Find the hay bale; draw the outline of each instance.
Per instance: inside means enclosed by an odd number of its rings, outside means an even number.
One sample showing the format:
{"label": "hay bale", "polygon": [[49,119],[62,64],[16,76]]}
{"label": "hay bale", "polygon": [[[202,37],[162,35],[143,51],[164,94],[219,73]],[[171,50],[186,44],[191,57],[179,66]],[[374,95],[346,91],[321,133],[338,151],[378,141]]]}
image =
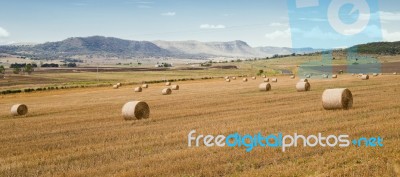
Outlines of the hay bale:
{"label": "hay bale", "polygon": [[355,74],[353,73],[350,75],[355,76]]}
{"label": "hay bale", "polygon": [[123,85],[120,83],[115,84],[119,87],[121,87]]}
{"label": "hay bale", "polygon": [[171,86],[172,90],[179,90],[179,85],[173,85]]}
{"label": "hay bale", "polygon": [[165,84],[166,86],[170,86],[172,84],[170,82],[166,82]]}
{"label": "hay bale", "polygon": [[307,82],[299,82],[296,84],[296,88],[298,92],[303,92],[310,91],[310,84]]}
{"label": "hay bale", "polygon": [[247,78],[243,78],[243,82],[247,82],[249,80]]}
{"label": "hay bale", "polygon": [[256,77],[252,77],[252,80],[256,80]]}
{"label": "hay bale", "polygon": [[148,88],[148,84],[144,84],[140,87],[144,88]]}
{"label": "hay bale", "polygon": [[170,95],[172,92],[173,91],[169,88],[166,88],[162,90],[162,95]]}
{"label": "hay bale", "polygon": [[346,88],[339,88],[337,89],[328,89],[323,92],[322,96],[322,100],[323,108],[327,110],[340,109],[344,109],[346,110],[351,108],[353,103],[353,99],[351,91]]}
{"label": "hay bale", "polygon": [[236,80],[236,77],[233,77],[230,79],[235,80]]}
{"label": "hay bale", "polygon": [[374,78],[375,77],[378,76],[378,73],[373,73]]}
{"label": "hay bale", "polygon": [[266,75],[261,76],[264,78],[266,78]]}
{"label": "hay bale", "polygon": [[368,80],[369,79],[369,75],[362,75],[361,78],[363,80]]}
{"label": "hay bale", "polygon": [[261,83],[259,86],[259,90],[262,91],[270,91],[271,89],[271,85],[268,83]]}
{"label": "hay bale", "polygon": [[337,75],[332,75],[332,78],[337,78]]}
{"label": "hay bale", "polygon": [[227,82],[228,82],[232,81],[229,79],[224,80]]}
{"label": "hay bale", "polygon": [[323,74],[322,77],[323,78],[327,78],[330,77],[326,74]]}
{"label": "hay bale", "polygon": [[299,83],[300,82],[308,82],[308,79],[300,79]]}
{"label": "hay bale", "polygon": [[306,78],[311,78],[311,76],[312,75],[308,74],[307,73]]}
{"label": "hay bale", "polygon": [[394,72],[393,75],[397,75],[397,72]]}
{"label": "hay bale", "polygon": [[293,75],[289,78],[294,79],[295,79],[295,75]]}
{"label": "hay bale", "polygon": [[277,78],[272,78],[272,82],[278,82]]}
{"label": "hay bale", "polygon": [[16,104],[12,106],[11,109],[11,115],[15,116],[19,116],[26,115],[28,112],[28,107],[24,104]]}
{"label": "hay bale", "polygon": [[135,89],[134,87],[134,92],[142,92],[142,88],[140,87],[136,87]]}
{"label": "hay bale", "polygon": [[230,79],[230,76],[226,76],[223,78],[227,79]]}
{"label": "hay bale", "polygon": [[264,78],[263,82],[264,81],[265,82],[269,82],[269,78]]}
{"label": "hay bale", "polygon": [[132,101],[125,104],[122,109],[122,115],[125,120],[145,119],[149,118],[150,112],[150,110],[148,105],[146,102],[138,101]]}
{"label": "hay bale", "polygon": [[118,89],[120,87],[117,85],[113,85],[113,89]]}

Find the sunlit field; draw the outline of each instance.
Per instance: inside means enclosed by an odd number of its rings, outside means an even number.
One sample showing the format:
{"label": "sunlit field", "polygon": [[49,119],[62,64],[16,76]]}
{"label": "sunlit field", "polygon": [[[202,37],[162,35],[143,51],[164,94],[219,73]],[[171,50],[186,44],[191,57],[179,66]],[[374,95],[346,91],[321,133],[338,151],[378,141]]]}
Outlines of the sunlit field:
{"label": "sunlit field", "polygon": [[[364,81],[353,75],[339,75],[338,79],[311,80],[311,92],[296,92],[295,85],[299,78],[291,79],[287,76],[278,76],[278,83],[271,83],[273,89],[268,92],[258,92],[258,86],[262,81],[262,77],[245,83],[239,78],[228,83],[221,78],[179,82],[181,89],[167,96],[160,95],[164,84],[152,84],[140,94],[132,91],[136,85],[122,86],[119,90],[108,87],[74,89],[3,95],[0,100],[0,176],[170,176],[395,176],[400,174],[400,105],[400,76],[383,75]],[[384,147],[371,148],[351,146],[347,148],[298,147],[289,148],[284,152],[280,149],[256,147],[252,152],[246,152],[245,148],[215,147],[188,147],[187,135],[192,130],[196,130],[198,134],[226,135],[231,133],[254,134],[260,132],[267,134],[281,132],[287,134],[296,133],[310,135],[320,132],[324,134],[347,134],[351,137],[365,137],[380,136],[384,138]],[[354,99],[353,109],[347,110],[326,111],[322,108],[321,99],[322,92],[328,88],[347,88],[352,91]],[[145,120],[125,121],[121,115],[121,107],[130,100],[146,101],[150,107],[150,118]],[[12,104],[23,103],[29,106],[28,116],[12,117],[9,112]],[[113,78],[113,72],[101,76]],[[61,78],[70,76],[66,73]]]}

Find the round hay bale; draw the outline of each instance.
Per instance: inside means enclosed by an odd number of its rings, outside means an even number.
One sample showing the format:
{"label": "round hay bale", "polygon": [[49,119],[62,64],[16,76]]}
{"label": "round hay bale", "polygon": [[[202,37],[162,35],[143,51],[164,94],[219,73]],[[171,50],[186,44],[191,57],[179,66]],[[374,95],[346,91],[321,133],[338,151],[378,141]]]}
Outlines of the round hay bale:
{"label": "round hay bale", "polygon": [[166,82],[165,84],[166,86],[170,86],[172,84],[170,82]]}
{"label": "round hay bale", "polygon": [[232,81],[229,79],[224,80],[227,82],[228,82]]}
{"label": "round hay bale", "polygon": [[269,78],[264,78],[263,82],[264,81],[265,82],[269,82]]}
{"label": "round hay bale", "polygon": [[179,85],[173,85],[171,86],[172,90],[179,90]]}
{"label": "round hay bale", "polygon": [[323,78],[327,78],[330,77],[326,74],[323,74],[322,77]]}
{"label": "round hay bale", "polygon": [[236,80],[236,77],[233,77],[230,79],[235,80]]}
{"label": "round hay bale", "polygon": [[311,78],[311,75],[307,74],[306,77],[307,78]]}
{"label": "round hay bale", "polygon": [[26,115],[28,112],[28,107],[24,104],[16,104],[12,106],[11,109],[11,114],[14,116],[19,116]]}
{"label": "round hay bale", "polygon": [[247,78],[243,78],[243,82],[247,82],[249,80]]}
{"label": "round hay bale", "polygon": [[322,97],[322,101],[323,107],[325,110],[344,109],[346,110],[351,108],[353,103],[353,99],[351,91],[346,88],[340,88],[336,89],[328,89],[323,92]]}
{"label": "round hay bale", "polygon": [[378,73],[373,73],[374,78],[375,77],[378,76]]}
{"label": "round hay bale", "polygon": [[362,75],[361,78],[363,80],[368,80],[369,79],[369,75]]}
{"label": "round hay bale", "polygon": [[252,77],[252,80],[256,80],[256,77]]}
{"label": "round hay bale", "polygon": [[115,84],[119,87],[121,87],[123,85],[120,83]]}
{"label": "round hay bale", "polygon": [[169,88],[166,88],[162,90],[162,95],[170,95],[172,92],[173,91]]}
{"label": "round hay bale", "polygon": [[332,78],[337,78],[337,75],[332,75]]}
{"label": "round hay bale", "polygon": [[264,78],[266,78],[266,75],[261,76]]}
{"label": "round hay bale", "polygon": [[230,76],[226,76],[223,78],[227,79],[230,79]]}
{"label": "round hay bale", "polygon": [[138,92],[142,92],[142,88],[141,87],[137,87],[133,89],[135,90],[133,91]]}
{"label": "round hay bale", "polygon": [[277,78],[272,78],[272,82],[278,82]]}
{"label": "round hay bale", "polygon": [[293,75],[289,78],[294,79],[295,79],[295,76]]}
{"label": "round hay bale", "polygon": [[393,75],[397,75],[397,72],[394,72]]}
{"label": "round hay bale", "polygon": [[300,82],[308,82],[308,79],[300,79],[299,83]]}
{"label": "round hay bale", "polygon": [[118,89],[120,87],[117,85],[113,85],[113,89]]}
{"label": "round hay bale", "polygon": [[355,76],[355,74],[353,73],[350,75]]}
{"label": "round hay bale", "polygon": [[299,82],[296,84],[296,88],[298,92],[303,92],[310,91],[310,84],[307,82]]}
{"label": "round hay bale", "polygon": [[122,109],[122,115],[125,120],[145,119],[149,118],[150,112],[150,110],[148,105],[146,102],[138,101],[132,101],[125,104]]}
{"label": "round hay bale", "polygon": [[259,86],[259,90],[262,91],[270,91],[271,89],[271,85],[268,83],[261,83]]}
{"label": "round hay bale", "polygon": [[144,88],[148,88],[148,84],[144,84],[140,87]]}

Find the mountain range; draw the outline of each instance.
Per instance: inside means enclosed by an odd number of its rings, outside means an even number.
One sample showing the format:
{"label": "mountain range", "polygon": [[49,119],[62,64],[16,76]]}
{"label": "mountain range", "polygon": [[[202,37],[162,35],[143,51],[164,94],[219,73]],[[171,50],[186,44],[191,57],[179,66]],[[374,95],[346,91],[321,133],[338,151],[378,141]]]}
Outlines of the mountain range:
{"label": "mountain range", "polygon": [[244,58],[261,57],[268,57],[277,54],[281,55],[290,54],[294,52],[299,53],[312,53],[321,50],[309,48],[296,49],[276,47],[251,47],[246,42],[238,40],[227,42],[211,42],[187,41],[142,41],[126,40],[112,37],[94,36],[89,37],[74,37],[66,39],[62,41],[31,45],[14,45],[0,46],[0,53],[14,54],[47,59],[48,58],[64,58],[78,56],[92,56],[94,55],[107,57],[128,58],[137,57],[141,58],[162,57],[184,58],[193,59],[204,59],[214,57],[240,57]]}

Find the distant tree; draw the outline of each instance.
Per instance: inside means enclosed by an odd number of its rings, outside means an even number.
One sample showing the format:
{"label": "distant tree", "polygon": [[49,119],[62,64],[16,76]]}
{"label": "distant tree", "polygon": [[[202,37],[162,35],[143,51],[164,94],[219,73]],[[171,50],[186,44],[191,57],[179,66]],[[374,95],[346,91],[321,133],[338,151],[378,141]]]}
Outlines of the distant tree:
{"label": "distant tree", "polygon": [[3,65],[0,65],[0,74],[5,74],[5,69]]}
{"label": "distant tree", "polygon": [[77,66],[76,63],[69,63],[68,62],[67,67],[76,67]]}
{"label": "distant tree", "polygon": [[34,71],[33,66],[32,64],[26,64],[23,70],[23,72],[30,74]]}
{"label": "distant tree", "polygon": [[13,72],[15,74],[19,74],[21,71],[22,70],[18,67],[14,67]]}

